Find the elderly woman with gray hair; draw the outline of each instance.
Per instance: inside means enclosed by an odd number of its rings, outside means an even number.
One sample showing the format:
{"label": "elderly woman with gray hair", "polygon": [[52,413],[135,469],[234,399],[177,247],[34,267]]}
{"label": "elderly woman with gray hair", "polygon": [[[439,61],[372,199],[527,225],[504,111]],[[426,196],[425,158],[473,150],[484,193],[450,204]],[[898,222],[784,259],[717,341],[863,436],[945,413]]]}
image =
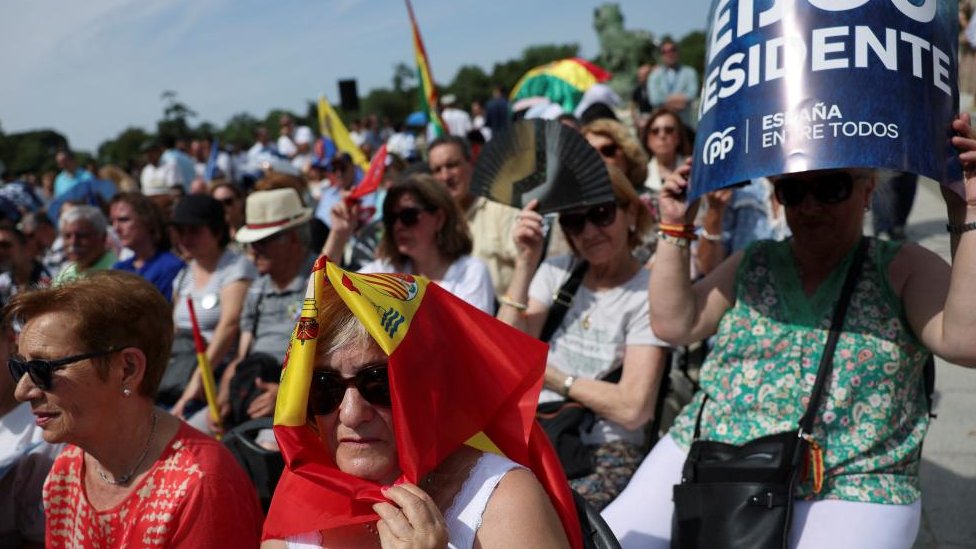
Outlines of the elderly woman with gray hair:
{"label": "elderly woman with gray hair", "polygon": [[110,269],[117,260],[115,253],[107,247],[106,240],[108,225],[105,216],[99,208],[86,205],[78,205],[64,211],[60,219],[59,228],[68,262],[55,277],[53,285],[58,286],[82,277],[93,271]]}

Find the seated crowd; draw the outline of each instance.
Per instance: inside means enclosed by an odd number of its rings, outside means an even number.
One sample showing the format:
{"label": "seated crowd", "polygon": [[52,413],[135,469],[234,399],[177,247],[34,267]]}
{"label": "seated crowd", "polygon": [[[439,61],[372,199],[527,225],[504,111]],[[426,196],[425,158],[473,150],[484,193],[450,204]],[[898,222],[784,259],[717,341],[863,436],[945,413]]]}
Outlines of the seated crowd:
{"label": "seated crowd", "polygon": [[[520,210],[472,194],[475,155],[467,138],[451,135],[432,139],[423,152],[392,153],[379,191],[357,200],[348,196],[363,174],[345,151],[315,162],[315,140],[286,119],[277,144],[261,129],[248,155],[276,155],[292,168],[276,170],[273,161],[254,180],[236,176],[233,159],[225,159],[221,177],[205,177],[173,142],[146,145],[147,166],[136,181],[104,200],[65,201],[0,221],[0,298],[5,306],[0,351],[14,378],[0,375],[0,500],[15,502],[17,512],[0,511],[0,545],[121,546],[129,539],[165,546],[258,546],[264,521],[260,502],[247,475],[217,438],[249,420],[274,417],[291,340],[308,301],[309,278],[321,254],[348,272],[420,274],[488,318],[548,344],[540,402],[574,400],[594,413],[575,433],[593,457],[567,478],[572,489],[603,516],[624,547],[669,547],[672,519],[671,491],[692,442],[700,437],[737,444],[791,427],[803,410],[843,277],[863,239],[867,252],[837,355],[834,379],[813,434],[824,448],[824,479],[800,483],[791,545],[910,547],[920,521],[919,454],[929,419],[921,371],[932,353],[961,365],[976,366],[966,277],[976,236],[966,233],[953,237],[961,252],[952,267],[918,245],[862,237],[864,213],[879,180],[872,170],[834,170],[775,176],[748,187],[759,214],[737,214],[733,192],[708,196],[704,213],[683,201],[690,174],[688,135],[679,113],[661,106],[632,129],[610,117],[574,125],[605,161],[614,200],[545,217],[534,202]],[[439,463],[430,482],[385,488],[373,521],[329,535],[316,530],[265,542],[269,547],[372,546],[460,547],[567,546],[576,535],[565,530],[546,480],[526,465],[464,446]],[[343,473],[390,487],[402,472],[388,354],[332,292],[331,307],[317,312],[317,345],[306,423],[318,436],[314,449]],[[657,417],[675,350],[710,338],[712,349],[700,372],[700,390],[669,427]],[[398,140],[371,121],[354,136],[366,152]],[[963,163],[976,162],[976,142],[967,118],[954,122]],[[960,225],[976,220],[973,207],[947,196],[949,222]],[[199,354],[215,373],[215,409],[208,405]],[[273,451],[276,440],[263,431],[257,441]],[[976,203],[976,178],[969,178],[969,204]]]}

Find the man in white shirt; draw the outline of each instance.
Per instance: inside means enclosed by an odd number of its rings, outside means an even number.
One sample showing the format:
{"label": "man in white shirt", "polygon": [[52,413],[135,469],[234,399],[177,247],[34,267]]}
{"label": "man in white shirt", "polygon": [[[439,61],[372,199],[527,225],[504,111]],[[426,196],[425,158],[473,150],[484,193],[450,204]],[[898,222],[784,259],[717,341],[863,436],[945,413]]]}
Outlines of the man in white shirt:
{"label": "man in white shirt", "polygon": [[648,97],[652,108],[667,107],[677,112],[686,126],[692,129],[696,126],[692,110],[692,103],[699,93],[699,85],[697,73],[692,67],[680,64],[678,46],[674,41],[668,39],[663,41],[660,48],[661,58],[661,63],[653,70],[648,78]]}
{"label": "man in white shirt", "polygon": [[447,94],[441,98],[441,104],[443,109],[440,116],[447,127],[446,129],[450,135],[464,137],[474,128],[470,114],[456,107],[457,99],[453,94]]}

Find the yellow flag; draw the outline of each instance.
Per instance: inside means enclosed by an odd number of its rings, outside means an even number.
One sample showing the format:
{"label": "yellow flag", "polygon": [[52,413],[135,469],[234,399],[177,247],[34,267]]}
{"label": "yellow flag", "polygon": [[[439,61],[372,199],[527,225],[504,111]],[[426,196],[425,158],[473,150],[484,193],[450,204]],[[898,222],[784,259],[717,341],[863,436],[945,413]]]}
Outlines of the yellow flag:
{"label": "yellow flag", "polygon": [[353,141],[345,125],[324,96],[320,96],[318,104],[318,119],[320,131],[323,137],[330,139],[334,142],[338,150],[349,154],[352,158],[354,163],[364,171],[368,170],[369,164],[368,160],[360,149]]}

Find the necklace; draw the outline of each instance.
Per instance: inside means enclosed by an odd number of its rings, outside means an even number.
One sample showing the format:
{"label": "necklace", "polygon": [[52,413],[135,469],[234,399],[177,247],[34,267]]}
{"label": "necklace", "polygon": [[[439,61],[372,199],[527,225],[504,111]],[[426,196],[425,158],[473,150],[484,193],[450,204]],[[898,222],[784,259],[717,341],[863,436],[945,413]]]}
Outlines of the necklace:
{"label": "necklace", "polygon": [[151,430],[145,446],[136,464],[131,468],[127,474],[114,478],[99,467],[98,474],[102,481],[112,485],[120,486],[127,485],[133,478],[137,470],[143,463],[148,454],[150,448],[155,435],[158,421],[157,413],[154,411],[152,415],[152,421]]}

